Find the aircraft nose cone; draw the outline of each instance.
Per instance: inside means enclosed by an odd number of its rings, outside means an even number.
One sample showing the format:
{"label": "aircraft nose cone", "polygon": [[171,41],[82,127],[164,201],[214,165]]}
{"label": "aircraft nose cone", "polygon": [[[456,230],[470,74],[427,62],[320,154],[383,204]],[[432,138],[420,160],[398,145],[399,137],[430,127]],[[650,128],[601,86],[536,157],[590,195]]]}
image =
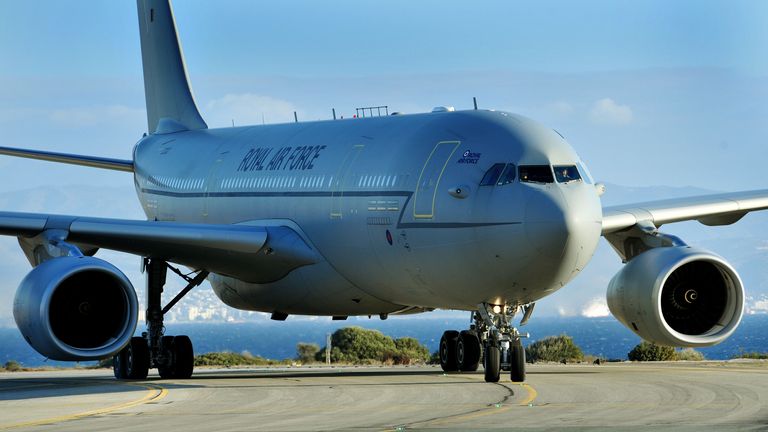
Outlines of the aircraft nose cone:
{"label": "aircraft nose cone", "polygon": [[569,238],[570,225],[565,202],[559,190],[551,188],[540,190],[531,190],[526,197],[525,229],[528,242],[527,248],[541,257],[552,258],[557,258],[562,255]]}
{"label": "aircraft nose cone", "polygon": [[600,236],[600,205],[597,197],[573,190],[563,191],[558,188],[552,187],[538,190],[531,190],[526,199],[525,228],[528,248],[534,260],[532,264],[538,274],[539,283],[555,289],[564,285],[574,277],[592,257]]}

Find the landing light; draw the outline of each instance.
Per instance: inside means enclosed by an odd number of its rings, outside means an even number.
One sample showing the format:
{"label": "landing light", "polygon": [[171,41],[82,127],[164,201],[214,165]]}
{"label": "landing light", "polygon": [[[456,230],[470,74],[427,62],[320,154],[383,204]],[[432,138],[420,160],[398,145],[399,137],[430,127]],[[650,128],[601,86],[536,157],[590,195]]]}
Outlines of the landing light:
{"label": "landing light", "polygon": [[497,314],[501,312],[502,308],[500,307],[502,306],[497,305],[493,306],[493,312]]}

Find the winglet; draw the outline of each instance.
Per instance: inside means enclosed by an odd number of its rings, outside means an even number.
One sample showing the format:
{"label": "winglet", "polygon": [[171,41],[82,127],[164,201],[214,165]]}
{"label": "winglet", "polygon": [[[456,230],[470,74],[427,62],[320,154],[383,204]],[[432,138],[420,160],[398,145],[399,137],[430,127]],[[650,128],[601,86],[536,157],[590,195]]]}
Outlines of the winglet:
{"label": "winglet", "polygon": [[167,128],[159,129],[162,120],[170,120],[183,127],[173,131],[183,130],[206,129],[207,125],[200,114],[190,87],[181,46],[178,37],[170,0],[137,0],[143,67],[148,123],[148,132],[153,133],[168,133]]}

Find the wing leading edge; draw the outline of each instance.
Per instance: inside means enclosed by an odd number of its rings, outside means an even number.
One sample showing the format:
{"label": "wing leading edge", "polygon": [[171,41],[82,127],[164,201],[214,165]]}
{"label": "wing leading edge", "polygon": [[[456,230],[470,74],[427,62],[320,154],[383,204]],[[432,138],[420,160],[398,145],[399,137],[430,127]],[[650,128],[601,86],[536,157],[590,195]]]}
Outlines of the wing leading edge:
{"label": "wing leading edge", "polygon": [[78,155],[44,151],[4,147],[0,147],[0,154],[25,158],[70,164],[128,172],[134,172],[134,166],[133,161],[82,155]]}
{"label": "wing leading edge", "polygon": [[712,226],[733,224],[749,212],[768,209],[768,189],[752,191],[718,194],[650,202],[607,207],[603,209],[602,235],[606,236],[642,224],[651,224],[658,228],[665,224],[691,220],[696,220],[706,225]]}
{"label": "wing leading edge", "polygon": [[160,258],[196,269],[234,277],[247,282],[264,283],[280,279],[295,268],[317,262],[318,258],[316,253],[293,228],[277,224],[261,225],[256,221],[247,224],[229,225],[200,224],[131,220],[7,212],[0,212],[0,234],[17,236],[28,258],[33,265],[38,265],[37,248],[60,240],[75,245],[85,252],[95,252],[95,248],[104,248],[149,257]]}

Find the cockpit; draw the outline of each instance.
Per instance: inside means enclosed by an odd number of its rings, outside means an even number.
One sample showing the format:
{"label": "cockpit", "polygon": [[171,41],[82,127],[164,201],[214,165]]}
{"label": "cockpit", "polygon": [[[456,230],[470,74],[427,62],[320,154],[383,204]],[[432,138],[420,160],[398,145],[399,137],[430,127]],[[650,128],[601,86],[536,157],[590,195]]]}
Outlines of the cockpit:
{"label": "cockpit", "polygon": [[509,184],[514,183],[517,177],[521,183],[540,183],[540,184],[581,182],[586,180],[587,183],[592,183],[589,179],[589,174],[582,175],[580,171],[584,169],[576,165],[521,165],[518,167],[512,163],[496,163],[487,170],[480,183],[480,186],[503,186]]}

